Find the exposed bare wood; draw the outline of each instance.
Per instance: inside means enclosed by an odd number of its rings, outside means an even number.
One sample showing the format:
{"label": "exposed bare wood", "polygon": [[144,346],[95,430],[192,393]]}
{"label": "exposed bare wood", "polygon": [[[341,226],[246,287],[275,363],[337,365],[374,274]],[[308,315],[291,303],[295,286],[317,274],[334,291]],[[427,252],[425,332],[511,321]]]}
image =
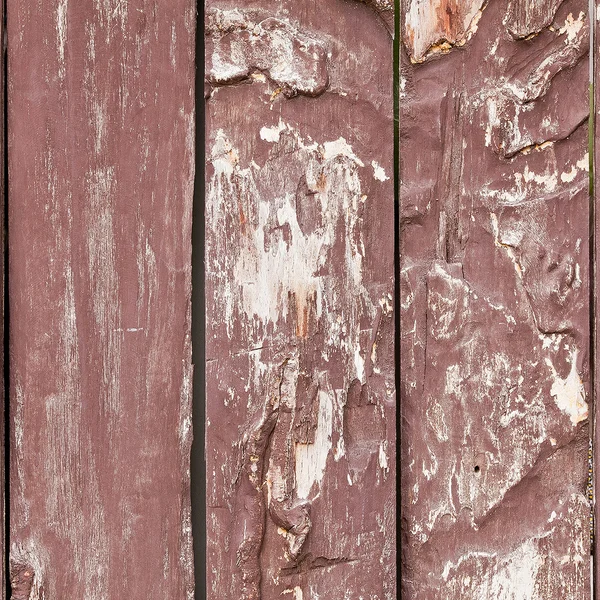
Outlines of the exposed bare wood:
{"label": "exposed bare wood", "polygon": [[42,3],[9,2],[9,101],[11,336],[11,576],[14,600],[193,598],[189,488],[191,373],[190,340],[190,237],[194,163],[194,62],[195,4],[189,0],[99,0],[84,3],[65,0],[49,0]]}
{"label": "exposed bare wood", "polygon": [[586,492],[588,443],[589,345],[588,227],[588,4],[583,0],[470,2],[404,0],[402,6],[401,125],[401,259],[403,566],[403,599],[590,599],[589,503]]}
{"label": "exposed bare wood", "polygon": [[[208,598],[255,600],[361,597],[388,600],[396,597],[395,548],[395,416],[394,361],[392,42],[386,22],[390,6],[336,0],[321,5],[309,2],[254,2],[236,10],[210,1],[206,16],[207,72],[207,203],[206,208],[207,330],[207,435]],[[348,32],[354,32],[356,43],[348,44]]]}

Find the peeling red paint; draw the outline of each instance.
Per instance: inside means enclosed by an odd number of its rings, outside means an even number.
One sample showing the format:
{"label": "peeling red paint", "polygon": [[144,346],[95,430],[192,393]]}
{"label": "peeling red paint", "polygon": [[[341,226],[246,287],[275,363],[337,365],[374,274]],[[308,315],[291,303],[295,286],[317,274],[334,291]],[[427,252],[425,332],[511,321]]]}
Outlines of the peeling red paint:
{"label": "peeling red paint", "polygon": [[[290,41],[286,51],[278,51],[280,75],[256,66],[269,64],[274,54],[261,46],[262,25],[249,58],[229,51],[236,43],[233,30],[223,53],[229,23],[242,34],[275,15],[268,2],[226,11],[213,1],[207,22],[210,95],[207,101],[207,358],[208,598],[268,599],[357,596],[390,600],[396,597],[395,546],[395,418],[393,288],[393,191],[392,44],[385,21],[386,2],[325,5],[282,3],[275,13]],[[289,64],[295,39],[305,39],[316,63]],[[235,55],[245,81],[218,75]],[[359,50],[347,44],[347,31],[355,31],[361,40]],[[358,385],[360,400],[349,396]]]}
{"label": "peeling red paint", "polygon": [[586,493],[589,402],[588,145],[588,19],[585,1],[539,2],[534,0],[489,2],[484,6],[474,33],[458,51],[454,40],[462,34],[452,24],[458,5],[443,3],[451,12],[440,28],[455,50],[441,56],[419,54],[415,40],[437,40],[428,19],[414,20],[414,0],[404,2],[402,28],[423,28],[404,43],[400,76],[401,278],[402,481],[403,598],[515,598],[535,600],[564,597],[590,598],[589,502]]}

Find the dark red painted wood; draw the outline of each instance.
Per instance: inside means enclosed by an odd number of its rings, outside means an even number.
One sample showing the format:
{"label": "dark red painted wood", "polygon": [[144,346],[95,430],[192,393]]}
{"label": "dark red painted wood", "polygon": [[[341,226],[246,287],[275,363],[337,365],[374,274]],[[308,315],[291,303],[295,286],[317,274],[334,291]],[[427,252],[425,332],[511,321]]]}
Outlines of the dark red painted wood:
{"label": "dark red painted wood", "polygon": [[392,51],[390,3],[378,0],[369,4],[337,0],[319,3],[282,0],[238,3],[238,7],[212,0],[207,5],[206,30],[207,199],[206,203],[207,429],[208,598],[246,600],[363,598],[389,600],[396,598],[394,324]]}
{"label": "dark red painted wood", "polygon": [[19,1],[9,2],[9,116],[11,376],[11,538],[10,563],[14,599],[193,599],[189,487],[191,375],[190,338],[190,239],[194,162],[194,60],[195,4],[190,0],[97,0],[86,2],[55,0],[34,3]]}
{"label": "dark red painted wood", "polygon": [[589,373],[589,316],[588,73],[589,25],[587,0],[497,0],[402,0],[402,57],[400,89],[401,164],[402,508],[403,600],[466,599],[590,599],[589,501],[587,497]]}

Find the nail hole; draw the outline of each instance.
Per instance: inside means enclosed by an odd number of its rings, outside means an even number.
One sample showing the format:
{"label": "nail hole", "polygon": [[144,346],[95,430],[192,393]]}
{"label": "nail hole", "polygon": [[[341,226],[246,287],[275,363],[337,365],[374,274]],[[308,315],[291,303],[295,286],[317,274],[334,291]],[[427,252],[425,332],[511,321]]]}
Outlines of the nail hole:
{"label": "nail hole", "polygon": [[474,472],[477,473],[481,472],[480,471],[480,468],[477,464],[474,468]]}

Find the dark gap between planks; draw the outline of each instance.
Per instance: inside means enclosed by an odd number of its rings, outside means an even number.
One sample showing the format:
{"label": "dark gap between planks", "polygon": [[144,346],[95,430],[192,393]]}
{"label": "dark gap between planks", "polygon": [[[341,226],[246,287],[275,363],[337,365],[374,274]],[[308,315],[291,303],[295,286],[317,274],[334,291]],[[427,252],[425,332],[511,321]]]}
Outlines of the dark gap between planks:
{"label": "dark gap between planks", "polygon": [[2,13],[1,18],[2,69],[3,122],[2,127],[3,160],[2,183],[3,205],[1,229],[2,233],[3,263],[2,267],[4,274],[2,281],[3,285],[3,348],[4,404],[3,438],[4,452],[4,489],[3,542],[5,598],[11,598],[12,592],[10,581],[10,566],[9,559],[10,537],[10,421],[9,350],[9,321],[8,242],[8,109],[7,80],[8,66],[7,43],[7,0],[3,0],[1,6]]}
{"label": "dark gap between planks", "polygon": [[400,88],[400,0],[394,0],[393,77],[393,99],[394,147],[393,151],[394,169],[394,314],[395,320],[394,325],[395,337],[394,341],[396,404],[396,523],[396,580],[397,598],[401,599],[402,595],[401,550],[401,498],[402,498],[400,461],[401,451],[401,429],[402,425],[401,412],[401,372],[400,365],[401,355],[400,314],[400,174],[399,170],[400,160],[400,134],[399,130]]}
{"label": "dark gap between planks", "polygon": [[205,449],[205,290],[204,279],[205,275],[204,260],[205,234],[204,204],[205,190],[204,72],[204,0],[197,0],[196,42],[196,67],[195,90],[196,115],[195,152],[195,173],[192,230],[192,362],[194,367],[192,412],[193,434],[193,442],[191,454],[191,499],[195,584],[195,599],[200,600],[206,598],[206,476]]}
{"label": "dark gap between planks", "polygon": [[588,496],[590,503],[590,542],[591,564],[591,597],[596,598],[597,580],[597,572],[595,556],[596,537],[595,490],[594,457],[596,450],[596,369],[595,346],[597,337],[596,332],[596,259],[596,217],[594,183],[595,171],[594,165],[595,155],[594,149],[595,143],[595,88],[594,83],[596,54],[594,48],[596,17],[594,0],[589,0],[590,41],[589,58],[589,121],[588,125],[589,179],[589,300],[590,367],[591,419],[589,434],[590,438]]}

